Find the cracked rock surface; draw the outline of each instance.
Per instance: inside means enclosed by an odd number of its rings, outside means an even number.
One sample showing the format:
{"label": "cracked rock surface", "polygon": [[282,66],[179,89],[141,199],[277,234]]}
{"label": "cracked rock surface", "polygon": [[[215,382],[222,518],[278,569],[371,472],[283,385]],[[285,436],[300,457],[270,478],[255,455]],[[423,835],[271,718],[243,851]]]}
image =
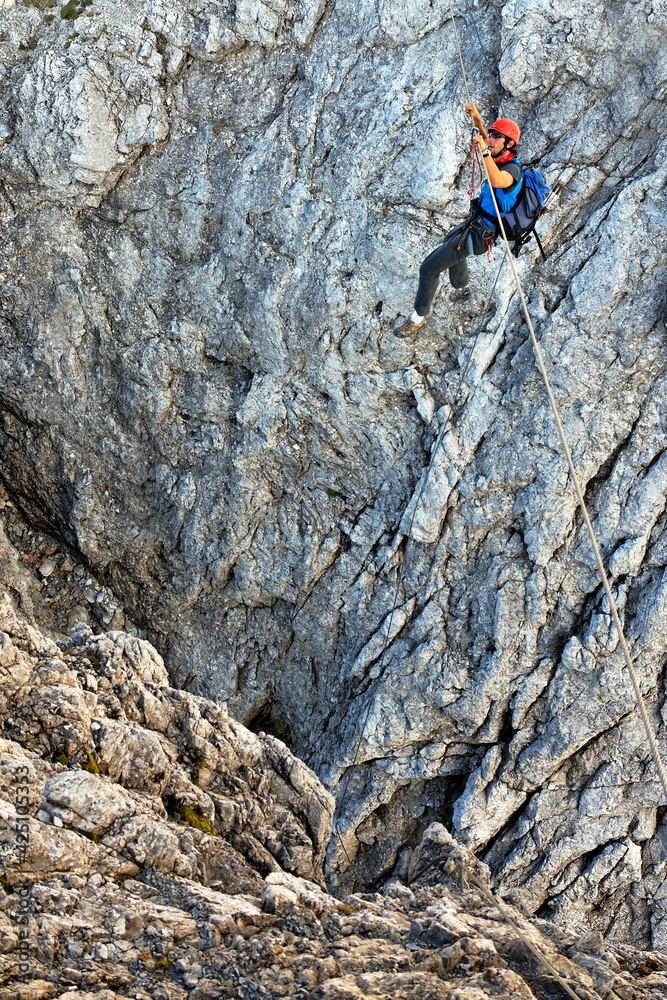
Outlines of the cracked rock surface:
{"label": "cracked rock surface", "polygon": [[[211,886],[221,879],[236,893],[261,887],[259,872],[285,871],[323,883],[322,862],[330,834],[333,801],[312,772],[273,736],[258,737],[229,717],[224,707],[170,687],[161,657],[150,644],[120,631],[93,635],[88,626],[80,626],[64,650],[16,616],[6,593],[0,606],[1,731],[6,752],[3,851],[11,857],[18,811],[11,790],[20,784],[33,803],[35,819],[29,819],[27,862],[35,871],[81,870],[74,862],[100,874],[133,876],[147,868],[159,868]],[[187,831],[174,825],[180,818],[188,823]]]}
{"label": "cracked rock surface", "polygon": [[381,891],[336,898],[324,889],[321,863],[331,832],[333,801],[313,773],[273,736],[256,737],[214,703],[169,686],[161,658],[150,644],[118,630],[95,635],[83,624],[61,648],[17,615],[7,594],[0,595],[0,721],[0,1000],[47,1000],[63,996],[80,1000],[237,1000],[287,997],[302,1000],[492,1000],[506,996],[535,1000],[551,995],[554,973],[583,1000],[643,1000],[667,994],[667,954],[605,943],[601,934],[525,917],[515,906],[502,903],[508,923],[490,892],[490,870],[440,824],[432,823],[407,857],[403,879],[391,878]]}
{"label": "cracked rock surface", "polygon": [[[449,7],[395,0],[130,2],[29,0],[0,8],[0,338],[0,453],[4,486],[35,530],[50,535],[108,596],[104,627],[127,621],[157,646],[173,682],[192,692],[168,701],[180,726],[200,696],[228,701],[230,717],[193,719],[188,753],[211,746],[208,727],[235,727],[232,717],[289,744],[338,798],[340,837],[331,842],[329,871],[340,892],[398,873],[431,820],[442,822],[490,865],[495,882],[532,912],[576,921],[611,938],[667,950],[664,805],[589,544],[581,524],[507,265],[474,262],[475,309],[437,298],[428,333],[408,344],[391,337],[392,325],[411,305],[419,262],[467,208],[468,129]],[[488,123],[499,111],[522,124],[521,160],[536,162],[561,195],[539,229],[551,256],[543,265],[529,246],[517,263],[660,746],[665,734],[666,495],[665,110],[667,79],[664,0],[616,4],[479,0],[471,14],[456,7],[471,91]],[[106,838],[128,865],[134,836],[149,860],[165,817],[137,812],[138,795],[162,795],[213,820],[214,801],[164,748],[169,731],[120,733],[112,709],[95,730],[95,705],[134,696],[64,680],[60,668],[45,667],[45,700],[25,692],[26,720],[54,751],[83,764],[91,753],[118,785],[112,814],[63,851],[102,850]],[[53,775],[43,811],[66,830],[103,778]],[[253,847],[264,862],[312,879],[324,847],[286,839]],[[209,864],[202,830],[184,847],[166,837],[170,859],[187,878]],[[67,656],[122,657],[139,638],[100,641],[82,630]],[[78,603],[49,624],[57,631],[76,624]],[[246,865],[252,851],[245,840],[232,847]],[[256,736],[264,760],[274,743]],[[142,723],[140,696],[129,719]]]}

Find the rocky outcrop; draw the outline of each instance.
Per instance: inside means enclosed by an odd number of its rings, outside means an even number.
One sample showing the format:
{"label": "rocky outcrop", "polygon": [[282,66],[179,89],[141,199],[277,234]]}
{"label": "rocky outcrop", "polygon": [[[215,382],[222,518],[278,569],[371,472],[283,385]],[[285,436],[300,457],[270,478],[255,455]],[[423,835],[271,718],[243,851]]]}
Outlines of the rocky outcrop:
{"label": "rocky outcrop", "polygon": [[250,997],[349,1000],[364,998],[416,1000],[488,1000],[509,995],[537,1000],[552,988],[554,974],[581,999],[649,1000],[667,990],[667,955],[604,944],[602,935],[527,919],[514,906],[493,902],[489,869],[439,824],[432,824],[406,859],[401,879],[393,878],[380,892],[336,898],[323,889],[321,862],[331,831],[333,801],[312,772],[273,737],[253,735],[213,702],[170,688],[160,656],[149,643],[118,631],[95,635],[82,625],[62,649],[16,615],[6,594],[0,597],[0,724],[0,1000],[48,1000],[60,996],[83,1000],[240,1000]]}
{"label": "rocky outcrop", "polygon": [[[260,889],[264,873],[285,871],[323,883],[322,862],[330,834],[333,800],[314,775],[273,736],[255,736],[228,716],[224,707],[169,687],[162,659],[148,643],[118,631],[95,636],[82,625],[65,651],[17,618],[6,594],[0,607],[0,725],[3,738],[3,851],[6,871],[75,871],[80,875],[135,876],[144,869],[156,868],[234,893]],[[30,804],[24,852],[16,838],[16,824],[20,822],[18,788]]]}
{"label": "rocky outcrop", "polygon": [[[517,890],[532,911],[575,917],[610,935],[665,946],[663,803],[550,420],[506,265],[492,294],[487,318],[458,311],[441,295],[428,334],[406,346],[389,335],[394,320],[411,304],[418,261],[467,206],[467,124],[449,8],[424,2],[240,3],[71,1],[25,0],[0,13],[0,267],[1,294],[0,452],[3,480],[36,529],[51,533],[109,598],[108,616],[121,613],[153,639],[178,685],[229,701],[232,716],[286,741],[339,797],[341,841],[334,841],[330,868],[341,889],[388,875],[434,818],[487,858],[499,886]],[[457,7],[471,88],[486,118],[498,109],[522,122],[524,161],[538,158],[548,180],[565,184],[559,203],[541,228],[551,254],[545,266],[525,252],[519,264],[564,421],[656,727],[663,741],[665,461],[664,140],[665,103],[664,10],[659,1],[606,5],[483,1],[471,12]],[[61,710],[111,696],[52,678],[50,709],[26,702],[35,732],[68,755],[104,755],[125,789],[105,841],[136,820],[135,757],[116,761],[117,730],[50,725]],[[169,755],[157,735],[137,750],[159,788]],[[86,786],[61,787],[54,774],[52,818],[72,814]],[[496,274],[478,263],[473,277],[482,303]],[[185,867],[206,863],[197,846],[172,854]],[[175,699],[168,711],[183,722],[195,701]],[[215,789],[196,801],[209,817]]]}

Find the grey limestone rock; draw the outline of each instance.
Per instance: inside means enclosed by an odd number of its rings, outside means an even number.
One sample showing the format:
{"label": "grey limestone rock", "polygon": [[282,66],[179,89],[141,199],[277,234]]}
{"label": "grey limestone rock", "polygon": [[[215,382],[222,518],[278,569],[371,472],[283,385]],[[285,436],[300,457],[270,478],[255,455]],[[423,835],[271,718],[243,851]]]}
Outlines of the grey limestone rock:
{"label": "grey limestone rock", "polygon": [[133,874],[156,865],[207,885],[215,883],[233,891],[257,885],[260,873],[283,870],[323,882],[322,865],[330,834],[334,802],[311,771],[274,737],[259,738],[229,717],[224,707],[170,688],[162,659],[149,643],[120,632],[96,635],[82,625],[64,650],[16,616],[7,593],[0,596],[2,696],[0,707],[1,746],[2,847],[8,868],[20,867],[20,854],[14,832],[19,806],[16,789],[32,803],[29,846],[31,864],[53,863],[55,870]]}
{"label": "grey limestone rock", "polygon": [[[320,866],[333,792],[340,805],[328,868],[340,891],[404,869],[410,845],[437,819],[489,863],[497,886],[519,895],[525,907],[648,945],[666,947],[664,804],[506,264],[473,262],[473,284],[488,314],[473,316],[439,296],[427,335],[404,345],[390,335],[396,318],[411,307],[419,262],[467,208],[469,133],[450,11],[423,0],[212,2],[72,2],[61,11],[22,1],[0,9],[0,338],[0,452],[3,482],[33,524],[50,531],[109,587],[165,659],[114,630],[102,639],[81,632],[65,658],[27,633],[1,646],[3,714],[20,711],[26,733],[69,761],[99,760],[133,803],[145,789],[230,830],[241,823],[236,848],[268,874],[277,867],[310,879]],[[517,264],[660,745],[664,745],[665,582],[665,138],[667,75],[663,0],[615,4],[479,0],[472,8],[455,5],[472,92],[488,123],[498,111],[521,122],[523,161],[536,161],[561,196],[541,225],[549,260],[525,250]],[[268,781],[279,835],[258,839],[244,788],[264,791]],[[242,781],[238,797],[215,781],[222,764]],[[173,849],[185,866],[205,863],[193,842]],[[162,817],[154,814],[143,833],[148,858]],[[39,686],[26,684],[33,645],[40,658]],[[318,774],[328,793],[290,756],[293,750]]]}
{"label": "grey limestone rock", "polygon": [[[490,869],[440,823],[432,823],[405,857],[404,879],[392,878],[383,891],[338,897],[325,891],[320,865],[331,828],[333,803],[312,772],[273,736],[256,736],[229,718],[221,706],[169,687],[161,659],[150,645],[118,631],[95,636],[83,625],[62,650],[16,614],[6,593],[1,598],[3,692],[13,683],[12,716],[4,703],[0,718],[6,736],[0,742],[0,1000],[50,1000],[58,995],[88,1000],[237,1000],[252,994],[275,1000],[279,997],[480,1000],[509,996],[535,1000],[549,990],[547,961],[576,996],[650,1000],[665,983],[667,955],[603,941],[602,934],[529,918],[490,895]],[[55,675],[60,677],[60,699],[53,695],[46,727],[39,731],[21,691],[52,689]],[[55,759],[49,743],[59,712],[69,726],[79,721],[73,760]],[[88,726],[104,750],[107,732],[115,749],[106,774],[80,735]],[[149,692],[162,696],[162,714],[153,703],[149,712],[161,725],[152,731],[142,716]],[[160,745],[169,784],[155,783],[155,746]],[[183,749],[194,739],[201,760],[189,773]],[[84,703],[64,696],[67,689],[84,691]],[[136,778],[142,765],[148,775],[142,788]]]}

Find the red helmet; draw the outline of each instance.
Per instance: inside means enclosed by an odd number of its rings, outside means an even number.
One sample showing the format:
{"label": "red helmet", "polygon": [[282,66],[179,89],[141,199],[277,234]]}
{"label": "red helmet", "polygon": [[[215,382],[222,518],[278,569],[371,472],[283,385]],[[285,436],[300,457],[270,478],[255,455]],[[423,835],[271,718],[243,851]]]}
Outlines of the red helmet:
{"label": "red helmet", "polygon": [[520,130],[517,124],[512,120],[505,118],[501,118],[494,122],[490,129],[497,131],[514,143],[518,143],[520,138]]}

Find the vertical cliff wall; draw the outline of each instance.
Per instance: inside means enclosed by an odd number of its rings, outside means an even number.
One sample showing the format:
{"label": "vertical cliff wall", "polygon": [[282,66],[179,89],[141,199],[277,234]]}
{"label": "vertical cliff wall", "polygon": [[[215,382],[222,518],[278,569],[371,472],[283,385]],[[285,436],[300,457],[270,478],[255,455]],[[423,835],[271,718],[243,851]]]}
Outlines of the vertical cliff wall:
{"label": "vertical cliff wall", "polygon": [[[338,794],[347,853],[331,859],[334,876],[371,880],[389,871],[432,819],[441,820],[487,858],[501,887],[514,889],[534,912],[568,914],[664,947],[664,806],[571,490],[506,263],[495,286],[487,322],[439,297],[428,334],[406,345],[391,336],[392,324],[411,306],[418,263],[468,207],[469,135],[449,5],[423,2],[150,2],[125,4],[35,1],[0,10],[0,281],[0,453],[3,482],[34,523],[71,546],[158,646],[176,683],[227,701],[234,716],[284,738]],[[487,121],[500,109],[523,126],[522,156],[566,187],[542,228],[549,261],[524,252],[519,268],[654,722],[663,739],[665,636],[665,211],[665,3],[482,3],[456,6],[471,90]],[[473,266],[479,303],[490,290],[502,255]]]}

